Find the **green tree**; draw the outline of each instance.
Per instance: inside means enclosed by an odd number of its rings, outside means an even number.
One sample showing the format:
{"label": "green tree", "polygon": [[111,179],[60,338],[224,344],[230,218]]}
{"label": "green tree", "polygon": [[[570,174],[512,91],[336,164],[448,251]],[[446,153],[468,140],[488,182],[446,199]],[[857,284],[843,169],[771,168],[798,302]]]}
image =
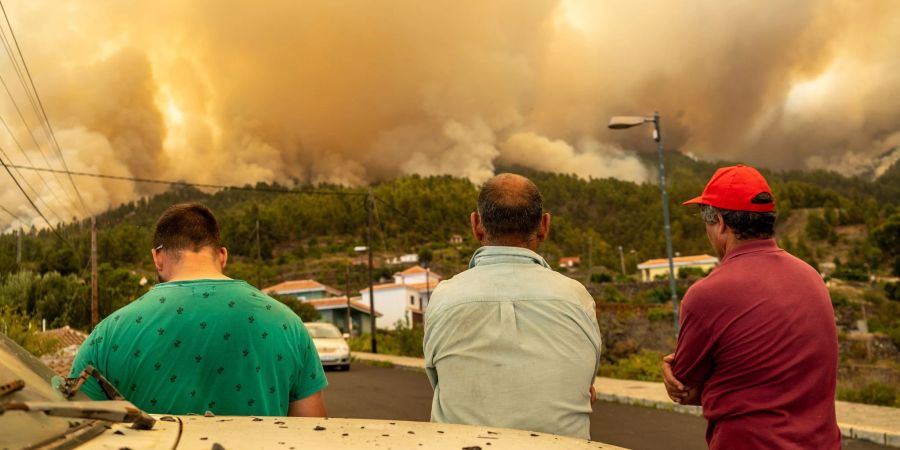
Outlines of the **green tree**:
{"label": "green tree", "polygon": [[317,309],[310,303],[299,300],[295,297],[283,295],[273,295],[272,297],[289,307],[304,323],[315,322],[321,320],[321,315]]}
{"label": "green tree", "polygon": [[814,240],[820,241],[829,239],[833,233],[832,229],[828,222],[821,216],[817,214],[810,214],[807,219],[805,230],[807,236]]}
{"label": "green tree", "polygon": [[893,270],[895,275],[900,275],[900,213],[895,213],[887,219],[884,223],[873,230],[869,238],[878,246],[882,253],[889,259],[893,260]]}

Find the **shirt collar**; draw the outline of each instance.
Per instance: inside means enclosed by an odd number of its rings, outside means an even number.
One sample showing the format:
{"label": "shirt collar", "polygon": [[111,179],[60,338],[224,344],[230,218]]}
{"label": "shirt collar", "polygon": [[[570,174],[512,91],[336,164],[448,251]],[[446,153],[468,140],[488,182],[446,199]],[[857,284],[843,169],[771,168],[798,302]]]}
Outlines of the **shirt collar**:
{"label": "shirt collar", "polygon": [[469,264],[469,269],[479,265],[484,265],[505,263],[524,264],[537,264],[550,269],[549,264],[538,254],[528,249],[520,247],[500,246],[481,246],[474,254]]}
{"label": "shirt collar", "polygon": [[755,240],[743,244],[735,248],[725,255],[722,261],[722,263],[730,260],[745,254],[753,253],[782,251],[781,250],[776,243],[775,239],[761,239]]}

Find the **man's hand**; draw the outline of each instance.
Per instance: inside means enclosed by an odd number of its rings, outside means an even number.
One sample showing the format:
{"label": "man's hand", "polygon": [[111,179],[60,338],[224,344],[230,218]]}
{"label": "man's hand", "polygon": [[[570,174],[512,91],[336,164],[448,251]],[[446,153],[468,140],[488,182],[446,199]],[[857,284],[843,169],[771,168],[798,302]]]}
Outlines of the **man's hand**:
{"label": "man's hand", "polygon": [[662,366],[661,368],[665,386],[668,396],[675,402],[681,404],[686,400],[690,392],[690,388],[684,385],[674,376],[671,365],[674,360],[674,353],[665,356],[662,361]]}
{"label": "man's hand", "polygon": [[590,398],[592,406],[596,401],[597,399],[595,387],[592,384],[589,390],[590,394]]}

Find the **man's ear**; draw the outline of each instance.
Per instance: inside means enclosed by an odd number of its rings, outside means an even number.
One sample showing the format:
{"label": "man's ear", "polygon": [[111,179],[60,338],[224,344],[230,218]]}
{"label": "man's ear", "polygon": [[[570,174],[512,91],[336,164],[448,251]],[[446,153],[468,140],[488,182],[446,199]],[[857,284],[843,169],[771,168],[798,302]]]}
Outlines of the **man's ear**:
{"label": "man's ear", "polygon": [[550,228],[551,217],[550,213],[544,213],[541,219],[540,225],[538,231],[536,235],[538,242],[542,242],[546,240],[549,236]]}
{"label": "man's ear", "polygon": [[721,235],[725,235],[727,232],[728,228],[721,213],[717,213],[716,215],[718,222],[716,225],[716,229],[717,233]]}
{"label": "man's ear", "polygon": [[163,261],[162,250],[151,249],[151,253],[154,264],[156,269],[158,273],[162,273],[164,264]]}
{"label": "man's ear", "polygon": [[218,251],[218,257],[220,264],[221,270],[224,272],[226,265],[227,265],[228,253],[227,249],[224,247],[220,247]]}
{"label": "man's ear", "polygon": [[470,222],[472,234],[475,239],[480,243],[484,242],[485,235],[486,233],[482,224],[480,216],[477,212],[472,212],[470,215]]}

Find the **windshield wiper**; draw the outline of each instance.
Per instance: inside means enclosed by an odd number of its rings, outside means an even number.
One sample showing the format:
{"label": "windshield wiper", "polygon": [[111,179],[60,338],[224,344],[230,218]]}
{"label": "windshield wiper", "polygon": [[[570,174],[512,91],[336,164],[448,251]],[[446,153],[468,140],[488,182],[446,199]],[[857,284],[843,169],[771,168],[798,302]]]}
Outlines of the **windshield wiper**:
{"label": "windshield wiper", "polygon": [[12,381],[1,385],[0,386],[0,398],[23,389],[25,386],[25,382],[20,379],[16,379]]}
{"label": "windshield wiper", "polygon": [[[133,423],[132,428],[137,429],[150,429],[154,426],[156,419],[141,410],[131,403],[104,377],[100,371],[91,365],[87,365],[77,378],[66,378],[62,384],[58,386],[58,390],[68,399],[72,398],[89,378],[95,378],[109,400],[101,402],[27,402],[23,403],[30,411],[41,410],[50,415],[57,415],[76,418],[92,418],[116,422]],[[12,409],[8,406],[3,406],[7,409]]]}
{"label": "windshield wiper", "polygon": [[49,416],[83,419],[90,419],[121,423],[132,423],[132,428],[145,430],[152,428],[156,420],[129,402],[122,400],[113,400],[109,401],[72,401],[50,402],[44,401],[22,402],[12,402],[3,404],[0,408],[0,413],[7,411],[41,412]]}
{"label": "windshield wiper", "polygon": [[68,399],[71,399],[80,389],[87,380],[91,377],[95,378],[109,400],[126,400],[124,396],[116,389],[114,385],[107,380],[100,371],[91,365],[87,365],[78,377],[72,378],[65,378],[63,384],[58,386],[58,390]]}

